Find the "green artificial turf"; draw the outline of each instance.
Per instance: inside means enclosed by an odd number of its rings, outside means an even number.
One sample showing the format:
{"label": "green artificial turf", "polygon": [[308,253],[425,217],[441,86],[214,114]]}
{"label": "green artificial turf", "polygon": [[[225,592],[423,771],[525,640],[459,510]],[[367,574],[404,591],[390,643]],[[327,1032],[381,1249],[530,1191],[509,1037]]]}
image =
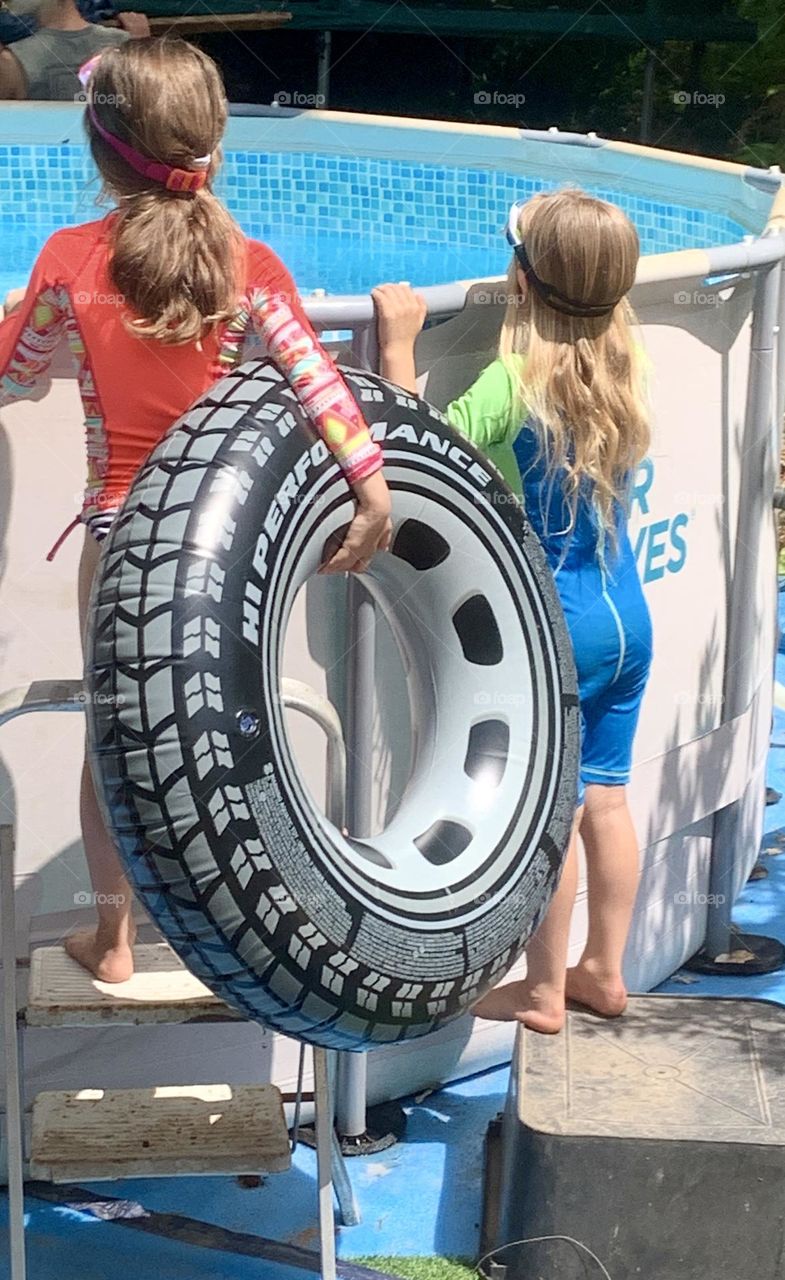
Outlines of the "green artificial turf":
{"label": "green artificial turf", "polygon": [[352,1261],[383,1273],[400,1277],[404,1280],[476,1280],[476,1269],[466,1260],[437,1257],[393,1257],[373,1256],[350,1259]]}

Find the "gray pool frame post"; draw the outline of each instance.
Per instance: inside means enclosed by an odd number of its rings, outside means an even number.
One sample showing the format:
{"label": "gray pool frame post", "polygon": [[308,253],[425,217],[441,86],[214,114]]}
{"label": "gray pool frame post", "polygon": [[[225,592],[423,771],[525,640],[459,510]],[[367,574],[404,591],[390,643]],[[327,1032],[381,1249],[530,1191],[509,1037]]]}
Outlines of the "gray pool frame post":
{"label": "gray pool frame post", "polygon": [[[741,482],[730,596],[723,690],[723,719],[729,722],[746,711],[747,678],[747,655],[753,650],[757,621],[749,604],[749,584],[757,580],[760,552],[760,531],[770,509],[776,481],[778,431],[771,410],[779,411],[783,394],[783,367],[775,369],[778,383],[772,403],[775,368],[775,344],[781,352],[780,337],[782,262],[777,262],[761,272],[756,282],[749,359],[749,375],[742,450]],[[706,937],[702,954],[711,962],[743,946],[732,930],[733,888],[743,801],[739,799],[717,811],[714,817]]]}
{"label": "gray pool frame post", "polygon": [[[370,836],[372,827],[373,744],[376,629],[375,603],[359,577],[350,574],[347,583],[347,629],[346,742],[347,756],[346,787],[346,818],[348,831],[355,837]],[[336,1127],[341,1140],[348,1140],[349,1147],[356,1145],[365,1137],[367,1130],[367,1058],[365,1054],[344,1053],[339,1055],[336,1092]],[[374,326],[368,325],[354,334],[353,355],[358,365],[372,370],[378,363],[378,349]]]}
{"label": "gray pool frame post", "polygon": [[[347,638],[348,660],[346,695],[346,743],[347,751],[346,818],[348,831],[356,838],[370,835],[372,827],[373,743],[376,629],[375,603],[359,577],[351,575],[347,583]],[[341,1139],[361,1140],[366,1133],[367,1059],[365,1054],[343,1053],[339,1058],[336,1100],[336,1124]]]}
{"label": "gray pool frame post", "polygon": [[777,345],[776,376],[777,397],[775,426],[780,434],[780,449],[785,443],[785,261],[780,265],[779,306]]}
{"label": "gray pool frame post", "polygon": [[318,32],[317,94],[318,98],[317,109],[327,109],[329,104],[331,69],[332,39],[332,31],[327,30]]}
{"label": "gray pool frame post", "polygon": [[657,52],[652,48],[648,49],[644,70],[640,126],[640,141],[648,144],[651,134],[653,121],[654,105],[656,86],[656,63],[659,59]]}

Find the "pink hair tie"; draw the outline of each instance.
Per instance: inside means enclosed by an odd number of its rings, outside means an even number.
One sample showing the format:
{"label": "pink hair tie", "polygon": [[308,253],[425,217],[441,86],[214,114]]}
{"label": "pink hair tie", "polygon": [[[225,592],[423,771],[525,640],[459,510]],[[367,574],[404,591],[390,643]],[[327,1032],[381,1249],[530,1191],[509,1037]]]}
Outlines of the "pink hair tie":
{"label": "pink hair tie", "polygon": [[[183,169],[150,159],[106,129],[97,118],[92,102],[88,100],[87,108],[91,124],[108,145],[132,168],[141,175],[162,184],[170,191],[192,193],[204,187],[208,180],[208,169],[211,159],[211,155],[194,159],[195,169]],[[79,69],[78,76],[83,86],[87,88],[101,54],[97,54]]]}
{"label": "pink hair tie", "polygon": [[87,88],[90,79],[101,57],[101,51],[92,56],[91,58],[81,65],[77,73],[78,78],[83,87]]}

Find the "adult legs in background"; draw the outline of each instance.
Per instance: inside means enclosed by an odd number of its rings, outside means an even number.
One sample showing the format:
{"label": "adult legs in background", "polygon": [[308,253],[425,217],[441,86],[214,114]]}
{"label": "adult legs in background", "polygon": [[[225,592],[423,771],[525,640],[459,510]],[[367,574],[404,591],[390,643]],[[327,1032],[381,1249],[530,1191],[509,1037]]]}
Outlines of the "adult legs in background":
{"label": "adult legs in background", "polygon": [[532,1030],[547,1034],[554,1034],[561,1030],[565,1020],[565,987],[570,926],[577,888],[577,839],[582,812],[579,808],[576,816],[567,856],[557,889],[542,923],[526,949],[527,969],[526,979],[498,986],[472,1008],[474,1016],[496,1021],[519,1021]]}
{"label": "adult legs in background", "polygon": [[586,945],[578,964],[567,972],[567,997],[605,1016],[619,1016],[627,1006],[627,992],[622,976],[622,962],[633,913],[639,878],[639,860],[637,839],[628,806],[625,786],[587,785],[584,811],[580,829],[586,855],[589,923]]}
{"label": "adult legs in background", "polygon": [[[69,955],[99,979],[108,982],[123,982],[133,974],[133,946],[135,927],[132,918],[133,896],[119,857],[101,816],[89,766],[85,758],[82,771],[80,801],[80,814],[84,847],[94,893],[98,920],[95,928],[73,934],[65,940],[65,947]],[[80,563],[78,588],[80,629],[84,647],[90,588],[100,554],[99,544],[87,529]]]}

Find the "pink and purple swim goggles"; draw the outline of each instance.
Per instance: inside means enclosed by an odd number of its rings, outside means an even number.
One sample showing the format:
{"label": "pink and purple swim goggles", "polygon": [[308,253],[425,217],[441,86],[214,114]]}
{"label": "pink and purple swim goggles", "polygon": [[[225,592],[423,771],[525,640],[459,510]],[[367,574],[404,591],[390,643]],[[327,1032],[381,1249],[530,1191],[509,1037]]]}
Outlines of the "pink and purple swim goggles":
{"label": "pink and purple swim goggles", "polygon": [[[132,168],[139,174],[163,185],[170,191],[192,193],[204,187],[208,180],[208,169],[211,159],[210,155],[193,160],[196,169],[183,169],[153,160],[117,137],[103,126],[98,119],[91,100],[88,95],[87,108],[91,123],[103,140]],[[78,75],[81,84],[86,90],[101,55],[97,54],[80,67]]]}

